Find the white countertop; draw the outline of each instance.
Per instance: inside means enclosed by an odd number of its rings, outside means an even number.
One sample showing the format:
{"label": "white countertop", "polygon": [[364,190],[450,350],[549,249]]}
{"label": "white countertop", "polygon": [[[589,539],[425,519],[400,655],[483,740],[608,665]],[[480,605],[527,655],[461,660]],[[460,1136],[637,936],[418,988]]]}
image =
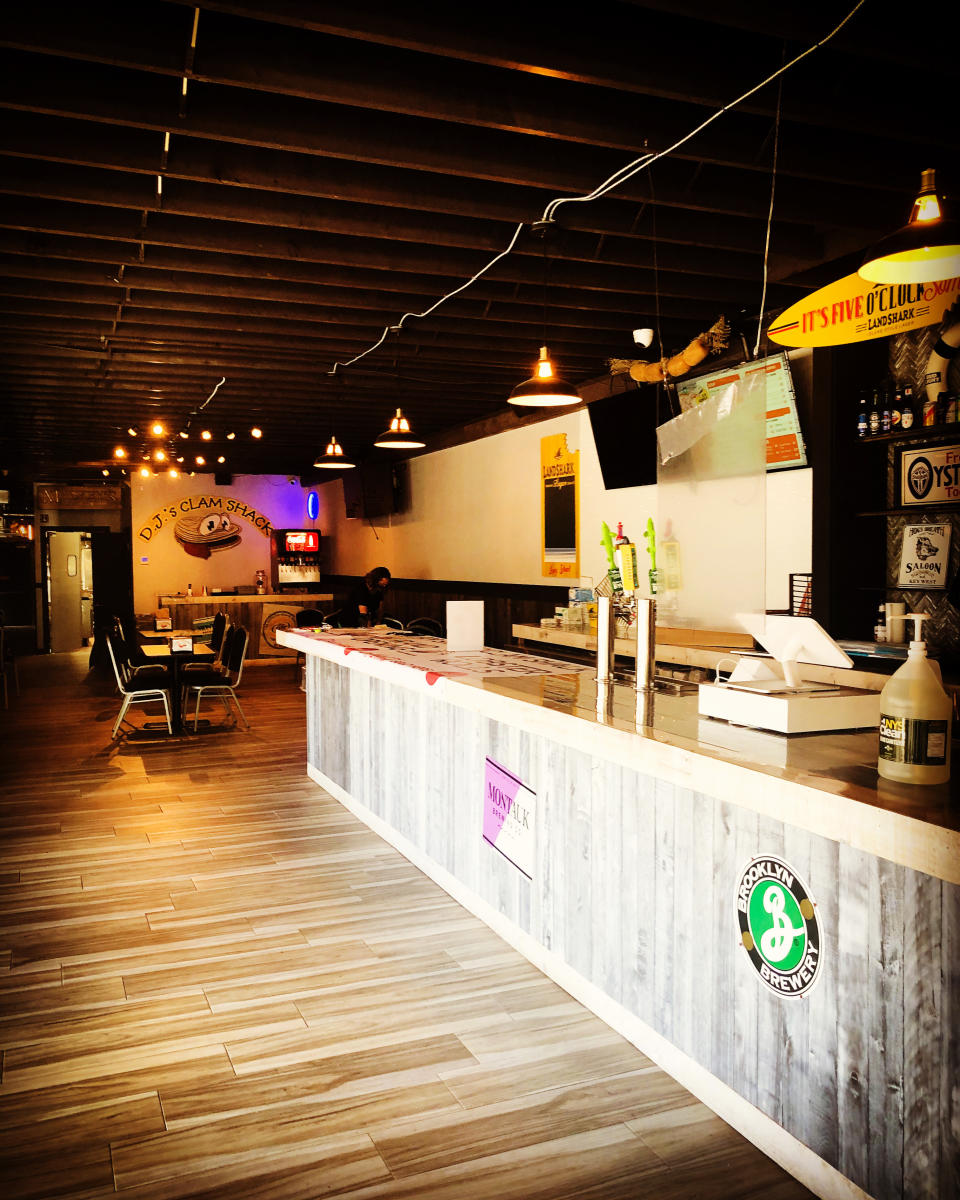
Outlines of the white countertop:
{"label": "white countertop", "polygon": [[280,630],[277,636],[280,643],[409,688],[429,691],[448,702],[530,730],[658,778],[713,795],[953,883],[960,883],[960,788],[953,784],[930,787],[902,785],[879,779],[876,771],[877,735],[868,731],[787,737],[697,716],[696,696],[656,695],[652,727],[636,726],[636,693],[631,685],[615,684],[599,702],[594,668],[490,648],[476,654],[448,654],[444,639],[413,637],[385,630]]}

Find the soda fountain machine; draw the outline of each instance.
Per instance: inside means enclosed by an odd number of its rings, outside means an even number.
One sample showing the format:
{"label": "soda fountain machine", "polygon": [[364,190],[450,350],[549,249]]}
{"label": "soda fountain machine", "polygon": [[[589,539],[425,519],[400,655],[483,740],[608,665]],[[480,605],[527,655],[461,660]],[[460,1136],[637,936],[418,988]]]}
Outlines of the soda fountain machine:
{"label": "soda fountain machine", "polygon": [[315,588],[322,578],[321,549],[322,540],[320,531],[315,529],[275,530],[271,550],[271,582],[273,592],[278,593],[286,589],[306,589]]}

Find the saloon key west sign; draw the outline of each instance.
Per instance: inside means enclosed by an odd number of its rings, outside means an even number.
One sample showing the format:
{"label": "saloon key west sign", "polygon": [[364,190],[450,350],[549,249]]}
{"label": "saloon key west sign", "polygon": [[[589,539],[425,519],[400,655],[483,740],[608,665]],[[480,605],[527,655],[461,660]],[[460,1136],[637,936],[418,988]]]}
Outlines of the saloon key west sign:
{"label": "saloon key west sign", "polygon": [[794,347],[832,346],[863,341],[921,328],[938,323],[960,294],[960,277],[928,283],[896,284],[872,283],[853,273],[815,292],[792,306],[772,322],[768,332],[770,339],[778,344]]}

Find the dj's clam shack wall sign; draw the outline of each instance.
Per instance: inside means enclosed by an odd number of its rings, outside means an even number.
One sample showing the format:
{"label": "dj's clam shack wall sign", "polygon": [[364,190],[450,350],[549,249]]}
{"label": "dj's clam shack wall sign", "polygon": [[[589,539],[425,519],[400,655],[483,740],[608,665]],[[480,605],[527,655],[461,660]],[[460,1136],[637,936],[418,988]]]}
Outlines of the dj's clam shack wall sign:
{"label": "dj's clam shack wall sign", "polygon": [[753,968],[766,987],[780,996],[797,997],[805,995],[819,978],[822,958],[822,934],[815,903],[794,869],[776,855],[753,857],[738,879],[736,900],[741,943]]}
{"label": "dj's clam shack wall sign", "polygon": [[272,524],[263,513],[239,498],[219,495],[206,494],[185,497],[172,503],[161,506],[140,528],[137,535],[140,546],[148,544],[168,525],[173,524],[173,534],[177,543],[191,556],[207,559],[214,553],[231,549],[239,545],[242,539],[241,521],[245,522],[267,539],[272,535]]}
{"label": "dj's clam shack wall sign", "polygon": [[771,323],[767,333],[772,342],[791,347],[824,347],[859,342],[922,328],[938,323],[960,294],[960,277],[928,283],[896,284],[871,283],[854,273],[826,286],[793,305]]}
{"label": "dj's clam shack wall sign", "polygon": [[564,433],[541,438],[541,463],[542,575],[555,578],[579,578],[579,451],[569,451]]}

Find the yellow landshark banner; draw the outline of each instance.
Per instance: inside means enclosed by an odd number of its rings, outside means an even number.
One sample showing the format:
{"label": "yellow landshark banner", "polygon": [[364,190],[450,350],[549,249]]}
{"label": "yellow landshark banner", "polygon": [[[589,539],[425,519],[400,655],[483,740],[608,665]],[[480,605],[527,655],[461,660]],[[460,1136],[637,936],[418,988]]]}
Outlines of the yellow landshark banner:
{"label": "yellow landshark banner", "polygon": [[921,328],[938,323],[960,294],[960,277],[923,284],[889,284],[871,283],[855,273],[830,284],[793,305],[771,323],[767,333],[772,342],[791,347],[822,347],[853,343]]}
{"label": "yellow landshark banner", "polygon": [[579,522],[579,451],[568,451],[565,433],[541,438],[541,501],[543,557],[542,562],[542,575],[556,578],[579,578],[578,526]]}

